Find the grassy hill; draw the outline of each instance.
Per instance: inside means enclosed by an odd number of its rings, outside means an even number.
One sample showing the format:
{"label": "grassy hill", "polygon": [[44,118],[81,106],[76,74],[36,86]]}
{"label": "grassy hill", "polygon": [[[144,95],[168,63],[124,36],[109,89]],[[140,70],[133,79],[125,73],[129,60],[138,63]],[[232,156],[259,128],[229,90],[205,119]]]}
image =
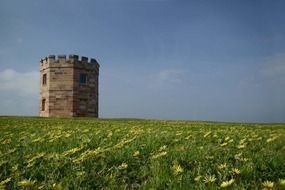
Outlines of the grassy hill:
{"label": "grassy hill", "polygon": [[180,121],[132,119],[117,119],[65,118],[0,117],[0,189],[135,189],[222,189],[226,188],[233,189],[285,189],[285,124],[262,124]]}

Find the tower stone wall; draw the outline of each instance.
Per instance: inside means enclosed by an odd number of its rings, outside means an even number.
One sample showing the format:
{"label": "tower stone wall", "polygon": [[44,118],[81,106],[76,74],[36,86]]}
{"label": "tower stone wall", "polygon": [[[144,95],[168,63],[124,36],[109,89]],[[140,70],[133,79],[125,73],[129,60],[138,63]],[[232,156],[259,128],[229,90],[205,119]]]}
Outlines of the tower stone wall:
{"label": "tower stone wall", "polygon": [[80,58],[76,55],[69,55],[68,57],[64,55],[50,55],[40,60],[40,88],[39,111],[39,115],[44,117],[57,116],[69,117],[76,116],[85,116],[98,117],[98,88],[99,66],[98,62],[94,59],[89,60],[86,56]]}

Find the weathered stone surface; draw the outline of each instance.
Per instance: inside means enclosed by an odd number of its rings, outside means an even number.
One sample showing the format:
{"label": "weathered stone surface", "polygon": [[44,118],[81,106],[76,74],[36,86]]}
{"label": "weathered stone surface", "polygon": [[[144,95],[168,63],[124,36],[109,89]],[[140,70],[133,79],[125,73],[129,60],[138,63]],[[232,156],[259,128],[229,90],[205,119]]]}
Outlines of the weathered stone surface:
{"label": "weathered stone surface", "polygon": [[[86,57],[81,57],[81,59],[76,55],[68,55],[70,56],[60,55],[58,56],[50,55],[40,60],[40,90],[39,111],[39,115],[44,117],[55,116],[62,116],[66,117],[75,116],[87,116],[98,117],[98,87],[99,65],[95,59],[89,59]],[[80,74],[86,74],[86,84],[80,84]],[[43,75],[46,74],[46,84],[43,84]]]}

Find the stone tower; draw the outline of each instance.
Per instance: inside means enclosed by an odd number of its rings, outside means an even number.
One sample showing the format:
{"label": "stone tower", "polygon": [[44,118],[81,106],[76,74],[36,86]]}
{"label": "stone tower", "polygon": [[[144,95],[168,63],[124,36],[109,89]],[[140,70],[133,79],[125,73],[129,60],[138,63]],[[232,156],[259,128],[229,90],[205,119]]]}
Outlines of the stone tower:
{"label": "stone tower", "polygon": [[70,55],[67,57],[64,55],[50,55],[40,60],[40,92],[39,111],[39,115],[44,117],[55,116],[73,117],[74,116],[85,116],[98,117],[98,87],[99,65],[95,59],[88,60],[87,56],[80,59],[77,55]]}

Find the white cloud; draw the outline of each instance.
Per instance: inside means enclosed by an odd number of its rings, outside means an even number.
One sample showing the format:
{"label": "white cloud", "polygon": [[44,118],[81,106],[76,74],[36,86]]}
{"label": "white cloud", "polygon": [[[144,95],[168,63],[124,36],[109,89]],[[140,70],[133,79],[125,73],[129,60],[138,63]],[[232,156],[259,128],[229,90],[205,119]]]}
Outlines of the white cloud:
{"label": "white cloud", "polygon": [[167,86],[180,84],[183,80],[184,75],[185,71],[184,70],[176,69],[166,69],[160,71],[151,77],[149,87],[152,88],[162,87]]}
{"label": "white cloud", "polygon": [[281,54],[276,54],[272,56],[266,58],[264,62],[264,66],[262,70],[261,68],[261,75],[267,77],[271,77],[269,78],[276,77],[285,76],[285,53],[279,53]]}
{"label": "white cloud", "polygon": [[0,71],[0,91],[11,92],[15,93],[18,95],[27,96],[36,95],[38,94],[39,82],[39,72],[35,71],[25,72],[18,72],[12,69],[6,69],[2,71]]}
{"label": "white cloud", "polygon": [[182,70],[175,70],[171,69],[169,70],[163,70],[159,72],[157,77],[158,81],[162,82],[179,83],[182,81],[182,77],[184,73],[184,71]]}

